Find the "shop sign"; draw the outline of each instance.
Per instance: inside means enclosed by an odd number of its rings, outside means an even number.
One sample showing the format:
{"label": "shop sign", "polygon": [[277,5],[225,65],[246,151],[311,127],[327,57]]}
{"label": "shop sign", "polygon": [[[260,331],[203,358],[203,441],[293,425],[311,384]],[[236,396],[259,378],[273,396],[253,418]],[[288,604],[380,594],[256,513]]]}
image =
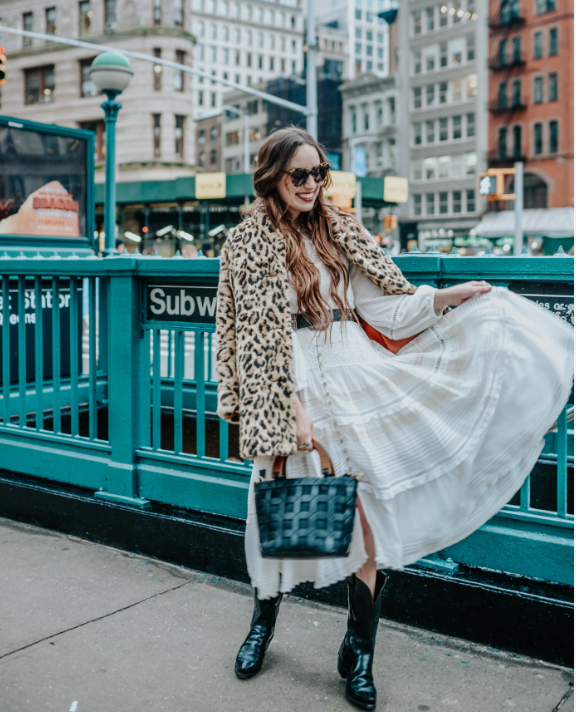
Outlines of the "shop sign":
{"label": "shop sign", "polygon": [[403,203],[408,201],[408,181],[406,178],[390,176],[386,176],[384,179],[384,193],[383,198],[385,202]]}
{"label": "shop sign", "polygon": [[226,198],[226,173],[222,172],[216,172],[214,173],[204,173],[196,174],[195,179],[195,199],[205,199]]}

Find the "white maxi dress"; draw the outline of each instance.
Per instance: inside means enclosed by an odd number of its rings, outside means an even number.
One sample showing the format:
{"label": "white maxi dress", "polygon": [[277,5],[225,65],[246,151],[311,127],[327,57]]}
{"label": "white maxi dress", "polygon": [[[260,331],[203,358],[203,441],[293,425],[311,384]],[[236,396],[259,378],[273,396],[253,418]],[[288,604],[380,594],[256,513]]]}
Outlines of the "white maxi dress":
{"label": "white maxi dress", "polygon": [[[499,287],[470,299],[444,316],[433,308],[435,288],[421,285],[413,295],[386,295],[354,266],[349,266],[350,283],[346,299],[365,321],[392,340],[419,335],[395,354],[370,340],[356,322],[334,323],[330,335],[307,328],[292,332],[296,391],[314,423],[315,435],[331,457],[337,476],[348,474],[359,476],[358,494],[374,538],[378,568],[399,569],[470,535],[511,499],[533,467],[543,447],[543,437],[565,405],[571,389],[573,369],[573,328],[525,298]],[[253,488],[263,469],[270,478],[273,458],[255,458],[249,491],[245,547],[249,574],[260,598],[268,598],[309,580],[319,589],[341,580],[359,569],[367,559],[360,522],[357,514],[348,557],[305,560],[261,558]],[[291,455],[287,463],[287,477],[321,476],[317,453]],[[330,278],[311,241],[306,240],[306,248],[321,274],[321,293],[330,305]],[[291,313],[297,313],[296,293],[291,289]]]}

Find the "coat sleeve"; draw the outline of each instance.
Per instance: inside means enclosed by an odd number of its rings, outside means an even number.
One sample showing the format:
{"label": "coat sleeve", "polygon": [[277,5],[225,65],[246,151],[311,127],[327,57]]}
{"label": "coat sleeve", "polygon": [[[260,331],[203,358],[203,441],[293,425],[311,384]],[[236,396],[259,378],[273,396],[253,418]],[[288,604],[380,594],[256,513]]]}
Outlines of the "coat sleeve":
{"label": "coat sleeve", "polygon": [[221,252],[216,316],[216,338],[217,342],[216,357],[216,371],[218,382],[217,394],[218,398],[217,412],[220,417],[232,423],[239,423],[239,387],[237,367],[236,316],[232,278],[232,272],[230,268],[230,241],[227,240]]}

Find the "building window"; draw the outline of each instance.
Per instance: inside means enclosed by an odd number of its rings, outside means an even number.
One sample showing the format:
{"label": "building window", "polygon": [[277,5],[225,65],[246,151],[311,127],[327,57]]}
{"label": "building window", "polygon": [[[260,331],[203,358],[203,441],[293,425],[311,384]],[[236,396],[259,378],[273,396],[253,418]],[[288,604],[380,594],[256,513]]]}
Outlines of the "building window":
{"label": "building window", "polygon": [[476,199],[475,190],[466,190],[466,203],[467,213],[471,213],[475,212],[476,208],[475,201]]}
{"label": "building window", "polygon": [[462,95],[462,83],[463,85],[462,79],[459,78],[452,81],[452,100],[453,102],[462,100],[463,96]]}
{"label": "building window", "polygon": [[376,112],[376,124],[379,128],[383,123],[383,110],[382,103],[380,102],[376,102],[375,106]]}
{"label": "building window", "polygon": [[440,55],[439,60],[440,68],[446,67],[448,63],[448,45],[446,41],[440,43]]}
{"label": "building window", "polygon": [[160,157],[161,153],[161,114],[153,114],[153,139],[154,157],[156,158]]}
{"label": "building window", "polygon": [[448,141],[448,118],[439,118],[439,141]]}
{"label": "building window", "polygon": [[421,11],[413,12],[413,34],[416,35],[420,34],[422,31],[422,15]]}
{"label": "building window", "polygon": [[549,76],[548,93],[548,97],[549,101],[554,101],[558,100],[558,73],[551,73]]}
{"label": "building window", "polygon": [[512,106],[517,107],[521,106],[522,101],[521,94],[521,81],[522,80],[518,79],[513,81],[512,90]]}
{"label": "building window", "polygon": [[448,23],[448,9],[447,5],[442,5],[440,10],[439,19],[439,26],[442,27],[446,27]]}
{"label": "building window", "polygon": [[238,145],[240,144],[241,136],[241,131],[234,131],[226,134],[226,146]]}
{"label": "building window", "polygon": [[204,168],[205,166],[205,153],[206,152],[202,151],[199,153],[198,162],[200,168]]}
{"label": "building window", "polygon": [[[33,12],[28,12],[23,14],[22,19],[23,17],[23,29],[26,31],[33,31]],[[23,46],[32,46],[32,38],[28,37],[23,37]]]}
{"label": "building window", "polygon": [[426,143],[434,143],[435,139],[435,120],[427,120],[426,123]]}
{"label": "building window", "polygon": [[56,34],[56,7],[52,7],[45,10],[46,28],[46,34]]}
{"label": "building window", "polygon": [[534,59],[542,58],[543,50],[542,32],[536,32],[534,35],[534,51],[533,53]]}
{"label": "building window", "polygon": [[420,123],[414,123],[413,126],[413,139],[414,145],[418,145],[422,144],[422,124]]}
{"label": "building window", "polygon": [[434,103],[435,89],[435,85],[431,84],[426,87],[426,105],[429,106],[433,105]]}
{"label": "building window", "polygon": [[185,117],[177,115],[175,117],[175,131],[174,135],[175,141],[175,154],[183,159],[184,151],[184,121]]}
{"label": "building window", "polygon": [[116,12],[116,0],[105,0],[105,32],[111,32],[116,30],[117,23]]}
{"label": "building window", "polygon": [[475,174],[476,170],[477,162],[477,157],[476,153],[470,153],[465,155],[466,169],[466,174],[471,175]]}
{"label": "building window", "polygon": [[435,56],[436,50],[434,46],[426,49],[426,72],[435,70]]}
{"label": "building window", "polygon": [[549,149],[550,153],[554,153],[558,152],[558,121],[550,121],[549,129],[550,133],[549,134],[550,141],[549,145]]}
{"label": "building window", "polygon": [[217,140],[218,134],[218,130],[216,126],[215,126],[211,128],[210,133],[210,140],[213,141]]}
{"label": "building window", "polygon": [[507,127],[500,127],[498,131],[498,158],[505,158],[507,154]]}
{"label": "building window", "polygon": [[416,194],[414,195],[413,196],[413,201],[414,215],[419,217],[422,213],[422,195],[420,194]]}
{"label": "building window", "polygon": [[217,162],[217,150],[215,149],[211,149],[210,154],[210,163],[211,165],[215,165]]}
{"label": "building window", "polygon": [[500,82],[498,90],[498,109],[507,108],[507,86],[506,82]]}
{"label": "building window", "polygon": [[536,14],[541,14],[554,11],[556,8],[556,0],[536,0]]}
{"label": "building window", "polygon": [[542,154],[542,124],[537,122],[534,126],[534,154],[538,155]]}
{"label": "building window", "polygon": [[[413,70],[414,74],[419,74],[422,69],[422,54],[420,50],[418,50],[413,52]],[[357,55],[361,53],[361,45],[357,45]],[[360,51],[358,49],[359,47]]]}
{"label": "building window", "polygon": [[435,194],[433,193],[427,193],[426,196],[426,214],[429,215],[434,215],[435,209]]}
{"label": "building window", "polygon": [[478,83],[476,74],[471,74],[466,76],[466,84],[467,98],[474,98],[477,94],[477,89]]}
{"label": "building window", "polygon": [[522,127],[518,125],[513,127],[513,152],[514,158],[519,158],[522,154]]}
{"label": "building window", "polygon": [[25,70],[25,105],[31,105],[41,103],[52,103],[54,99],[55,82],[53,65],[39,68]]}
{"label": "building window", "polygon": [[426,180],[434,180],[436,177],[436,166],[437,160],[435,157],[431,157],[424,160],[424,176]]}
{"label": "building window", "polygon": [[448,178],[449,174],[450,162],[450,156],[440,156],[438,159],[438,178]]}
{"label": "building window", "polygon": [[173,0],[174,25],[178,27],[183,27],[184,21],[184,15],[183,0]]}
{"label": "building window", "polygon": [[501,24],[510,24],[511,22],[519,17],[519,0],[502,0],[500,7],[500,18]]}
{"label": "building window", "polygon": [[468,35],[466,39],[467,53],[467,61],[473,61],[475,58],[475,35]]}
{"label": "building window", "polygon": [[433,31],[435,27],[434,16],[434,7],[430,7],[426,9],[426,27],[428,32]]}
{"label": "building window", "polygon": [[206,134],[205,129],[200,129],[198,133],[198,143],[201,144],[205,144],[206,140]]}
{"label": "building window", "polygon": [[[153,23],[158,26],[162,24],[162,5],[161,0],[154,0],[153,11]],[[203,37],[204,24],[205,23],[201,23],[202,27],[202,35]]]}
{"label": "building window", "polygon": [[[178,69],[174,69],[174,90],[180,92],[184,91],[184,72]],[[184,64],[185,60],[185,55],[184,51],[176,50],[175,55],[175,62],[179,64]]]}
{"label": "building window", "polygon": [[549,55],[554,56],[558,54],[558,28],[551,28],[549,34]]}
{"label": "building window", "polygon": [[351,125],[351,132],[356,134],[357,130],[357,115],[355,107],[351,107],[350,111]]}
{"label": "building window", "polygon": [[519,35],[514,37],[512,41],[513,49],[513,62],[517,63],[521,61],[521,36]]}
{"label": "building window", "polygon": [[413,89],[413,103],[414,109],[420,109],[422,106],[422,87],[418,87]]}
{"label": "building window", "polygon": [[413,180],[422,180],[422,159],[416,159],[412,161],[412,172]]}
{"label": "building window", "polygon": [[439,214],[448,214],[448,192],[439,192]]}
{"label": "building window", "polygon": [[499,42],[498,49],[498,66],[505,66],[507,62],[507,41],[508,40],[504,39]]}
{"label": "building window", "polygon": [[453,191],[452,198],[452,203],[453,213],[462,213],[462,191]]}
{"label": "building window", "polygon": [[446,82],[441,82],[439,85],[439,103],[442,104],[446,104],[448,101],[448,83]]}
{"label": "building window", "polygon": [[90,0],[82,0],[79,4],[79,36],[89,36],[90,32],[92,13],[91,5]]}
{"label": "building window", "polygon": [[396,98],[392,97],[387,99],[388,113],[388,125],[396,125],[396,106],[395,99]]}
{"label": "building window", "polygon": [[461,9],[461,4],[460,0],[453,0],[452,7],[451,9],[455,12],[452,16],[454,24],[460,22],[462,17],[464,13]]}
{"label": "building window", "polygon": [[456,116],[453,116],[452,121],[453,137],[452,135],[453,140],[457,140],[462,138],[462,118],[461,114]]}
{"label": "building window", "polygon": [[95,163],[105,161],[106,145],[105,123],[104,120],[96,121],[80,122],[79,127],[84,130],[88,130],[94,132],[95,136],[94,141],[94,159]]}
{"label": "building window", "polygon": [[85,59],[80,61],[81,85],[81,97],[97,96],[99,92],[95,85],[92,81],[90,77],[89,71],[93,60],[91,59]]}
{"label": "building window", "polygon": [[543,99],[543,77],[534,77],[534,104],[538,104],[542,103]]}
{"label": "building window", "polygon": [[[162,87],[162,65],[158,64],[153,64],[153,87],[155,91],[161,91]],[[161,58],[161,48],[153,48],[153,56],[157,58]]]}
{"label": "building window", "polygon": [[467,137],[474,137],[475,135],[475,114],[473,113],[468,113],[467,116]]}

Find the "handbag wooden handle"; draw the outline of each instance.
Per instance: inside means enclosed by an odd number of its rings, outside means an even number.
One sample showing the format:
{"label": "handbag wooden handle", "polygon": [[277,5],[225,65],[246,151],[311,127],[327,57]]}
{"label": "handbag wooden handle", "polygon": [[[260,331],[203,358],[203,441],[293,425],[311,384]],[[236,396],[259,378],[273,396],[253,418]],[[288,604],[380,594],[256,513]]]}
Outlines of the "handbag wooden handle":
{"label": "handbag wooden handle", "polygon": [[[321,461],[321,469],[323,477],[335,476],[334,468],[328,455],[324,449],[317,440],[312,440],[313,448],[319,453]],[[286,479],[286,463],[289,456],[276,456],[273,464],[272,475],[274,480],[282,480]]]}

